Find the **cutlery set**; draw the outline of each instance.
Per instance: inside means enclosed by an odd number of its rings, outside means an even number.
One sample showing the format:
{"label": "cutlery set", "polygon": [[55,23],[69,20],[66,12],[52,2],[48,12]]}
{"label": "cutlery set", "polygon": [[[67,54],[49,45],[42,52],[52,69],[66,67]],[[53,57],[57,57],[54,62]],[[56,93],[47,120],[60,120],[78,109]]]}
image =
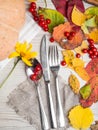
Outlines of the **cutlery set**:
{"label": "cutlery set", "polygon": [[[65,127],[65,121],[63,109],[61,101],[60,93],[59,89],[58,78],[58,74],[60,67],[60,62],[59,58],[58,49],[56,45],[49,46],[48,43],[47,37],[48,36],[44,35],[41,42],[40,51],[40,57],[43,73],[43,75],[46,87],[47,92],[47,96],[49,105],[49,113],[51,122],[51,126],[49,125],[46,114],[45,113],[44,109],[43,107],[43,111],[40,113],[42,126],[43,128],[43,130],[47,130],[51,128],[54,129],[58,128]],[[55,80],[56,92],[56,108],[57,110],[55,110],[54,106],[53,99],[51,91],[50,80],[50,71],[51,71]],[[41,110],[41,105],[40,108]],[[56,113],[54,112],[56,111]]]}

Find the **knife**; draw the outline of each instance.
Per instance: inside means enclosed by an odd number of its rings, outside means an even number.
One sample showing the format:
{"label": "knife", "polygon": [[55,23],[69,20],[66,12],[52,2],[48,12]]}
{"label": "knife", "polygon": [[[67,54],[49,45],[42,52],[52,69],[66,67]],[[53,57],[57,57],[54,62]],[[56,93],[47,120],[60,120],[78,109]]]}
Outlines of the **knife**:
{"label": "knife", "polygon": [[49,69],[48,56],[48,46],[47,42],[48,44],[46,37],[46,35],[44,35],[41,42],[40,53],[40,58],[43,71],[43,74],[45,82],[47,89],[48,98],[49,102],[49,108],[51,123],[51,128],[57,128],[56,114],[55,113],[53,101],[51,90],[50,85],[50,73]]}

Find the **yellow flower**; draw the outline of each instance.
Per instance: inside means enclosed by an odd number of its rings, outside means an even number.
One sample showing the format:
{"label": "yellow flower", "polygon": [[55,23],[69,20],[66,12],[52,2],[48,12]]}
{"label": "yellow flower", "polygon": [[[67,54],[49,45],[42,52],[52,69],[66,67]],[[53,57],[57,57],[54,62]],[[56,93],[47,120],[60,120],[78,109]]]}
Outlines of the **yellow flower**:
{"label": "yellow flower", "polygon": [[32,52],[32,44],[29,44],[26,42],[23,43],[17,42],[15,48],[16,51],[11,53],[9,56],[9,58],[12,58],[16,57],[20,58],[23,62],[29,66],[31,66],[32,65],[30,61],[31,58],[35,58],[37,54],[36,52]]}
{"label": "yellow flower", "polygon": [[90,108],[83,108],[83,107],[79,105],[77,106],[76,106],[72,109],[70,110],[68,118],[69,118],[70,122],[70,123],[74,128],[79,130],[84,129],[86,130],[88,127],[89,129],[89,127],[93,121],[94,119],[93,114]]}

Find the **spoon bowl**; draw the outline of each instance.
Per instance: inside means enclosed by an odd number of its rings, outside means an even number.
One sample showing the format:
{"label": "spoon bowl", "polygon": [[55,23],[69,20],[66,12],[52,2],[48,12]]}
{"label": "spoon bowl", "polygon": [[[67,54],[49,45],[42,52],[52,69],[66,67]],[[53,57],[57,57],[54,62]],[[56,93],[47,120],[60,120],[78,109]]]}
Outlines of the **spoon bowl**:
{"label": "spoon bowl", "polygon": [[42,76],[43,73],[41,65],[37,59],[33,59],[31,60],[32,66],[26,66],[26,73],[28,78],[33,82],[34,82],[35,85],[37,90],[38,98],[39,106],[40,116],[41,122],[42,130],[49,130],[50,128],[46,114],[44,108],[42,101],[41,94],[40,93],[40,89],[39,88],[41,87],[40,80]]}

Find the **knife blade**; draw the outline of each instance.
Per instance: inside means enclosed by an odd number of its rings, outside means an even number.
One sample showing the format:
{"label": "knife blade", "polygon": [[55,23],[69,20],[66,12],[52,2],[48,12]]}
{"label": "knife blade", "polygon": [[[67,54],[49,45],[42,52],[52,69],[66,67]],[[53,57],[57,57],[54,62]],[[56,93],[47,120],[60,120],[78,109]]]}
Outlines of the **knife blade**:
{"label": "knife blade", "polygon": [[46,35],[44,35],[41,42],[40,51],[40,58],[43,71],[43,74],[45,82],[47,89],[48,98],[49,106],[49,110],[50,114],[48,115],[50,115],[51,123],[51,128],[57,128],[56,114],[55,113],[53,101],[51,90],[50,85],[50,73],[49,69],[48,56],[48,43]]}
{"label": "knife blade", "polygon": [[44,35],[42,39],[40,50],[40,57],[43,70],[43,73],[45,81],[50,81],[50,75],[48,61],[48,45],[46,39],[46,35]]}

